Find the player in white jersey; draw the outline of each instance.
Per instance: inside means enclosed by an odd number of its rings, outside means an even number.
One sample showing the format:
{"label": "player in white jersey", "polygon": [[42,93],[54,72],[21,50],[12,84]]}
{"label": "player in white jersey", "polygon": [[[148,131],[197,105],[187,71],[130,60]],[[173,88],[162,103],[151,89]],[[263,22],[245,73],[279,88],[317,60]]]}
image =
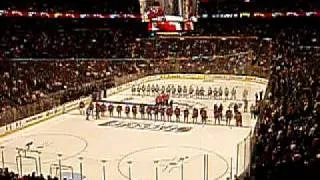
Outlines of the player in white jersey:
{"label": "player in white jersey", "polygon": [[186,97],[188,93],[188,90],[186,85],[184,85],[183,88],[183,96]]}
{"label": "player in white jersey", "polygon": [[213,92],[211,87],[209,87],[208,90],[208,98],[211,99],[212,97]]}
{"label": "player in white jersey", "polygon": [[225,100],[228,100],[229,96],[229,90],[227,86],[224,91],[225,96]]}
{"label": "player in white jersey", "polygon": [[190,98],[193,97],[194,89],[192,85],[190,85],[189,88],[189,92]]}
{"label": "player in white jersey", "polygon": [[216,87],[214,87],[213,95],[215,100],[217,99],[218,95],[218,91]]}
{"label": "player in white jersey", "polygon": [[232,100],[236,100],[236,90],[234,86],[231,91],[231,98]]}
{"label": "player in white jersey", "polygon": [[221,86],[220,85],[218,92],[218,97],[221,101],[222,99],[223,91]]}
{"label": "player in white jersey", "polygon": [[150,84],[148,84],[146,90],[148,97],[150,95],[151,89]]}
{"label": "player in white jersey", "polygon": [[136,89],[136,85],[133,85],[131,89],[132,95],[133,97],[135,95]]}

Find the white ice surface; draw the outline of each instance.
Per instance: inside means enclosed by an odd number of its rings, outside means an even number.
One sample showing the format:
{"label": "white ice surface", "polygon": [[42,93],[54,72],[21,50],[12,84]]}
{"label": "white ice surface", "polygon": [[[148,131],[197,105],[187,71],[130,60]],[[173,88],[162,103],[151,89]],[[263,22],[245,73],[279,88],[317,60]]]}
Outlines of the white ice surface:
{"label": "white ice surface", "polygon": [[[102,165],[101,160],[107,160],[106,167],[106,180],[123,180],[128,179],[128,161],[132,161],[131,170],[132,176],[132,180],[151,180],[155,179],[155,169],[154,160],[159,160],[158,168],[159,176],[159,180],[175,180],[180,179],[181,173],[181,162],[179,158],[184,157],[184,180],[197,180],[203,179],[203,154],[209,153],[209,180],[220,178],[224,179],[230,175],[231,157],[233,158],[233,174],[235,166],[236,145],[249,134],[251,128],[243,128],[219,126],[212,126],[192,125],[192,130],[184,133],[164,132],[109,127],[97,125],[113,119],[111,118],[104,118],[101,120],[96,120],[86,121],[84,116],[77,115],[79,111],[75,110],[42,123],[7,136],[1,139],[1,145],[5,146],[4,153],[5,161],[5,165],[12,170],[17,170],[16,157],[17,153],[15,147],[24,147],[27,142],[34,142],[30,149],[36,149],[41,151],[42,173],[46,175],[50,173],[50,165],[58,162],[58,154],[62,153],[62,164],[72,166],[75,174],[80,173],[79,166],[80,162],[79,157],[83,157],[83,173],[87,180],[98,180],[103,179]],[[253,83],[227,82],[221,82],[217,81],[213,83],[203,83],[204,88],[209,85],[215,86],[221,83],[223,87],[228,84],[230,91],[233,86],[237,87],[238,95],[241,99],[243,87],[249,89],[249,99],[254,100],[254,93],[265,89],[265,86]],[[36,170],[33,160],[22,159],[23,173],[29,173]],[[131,96],[130,89],[108,98],[108,100],[115,100],[119,101]],[[154,97],[133,97],[132,101],[150,103],[154,102]],[[156,83],[195,84],[199,84],[198,80],[188,81],[173,81],[160,81]],[[209,108],[213,108],[213,101],[199,100],[192,100],[203,103]],[[182,102],[191,100],[176,99]],[[33,157],[37,154],[28,153]],[[247,125],[253,123],[248,120]],[[70,170],[63,170],[67,174]],[[53,175],[57,171],[52,171]]]}

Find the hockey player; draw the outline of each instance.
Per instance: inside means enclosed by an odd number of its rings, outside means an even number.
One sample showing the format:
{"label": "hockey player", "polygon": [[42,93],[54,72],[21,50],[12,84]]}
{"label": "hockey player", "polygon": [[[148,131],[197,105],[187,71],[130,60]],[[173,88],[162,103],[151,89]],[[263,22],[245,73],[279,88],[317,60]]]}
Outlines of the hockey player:
{"label": "hockey player", "polygon": [[239,111],[239,106],[236,102],[234,105],[234,111],[235,113]]}
{"label": "hockey player", "polygon": [[151,89],[150,84],[148,84],[146,90],[148,96],[150,96]]}
{"label": "hockey player", "polygon": [[218,116],[220,122],[222,120],[223,106],[221,103],[219,107],[218,106],[218,111],[219,115]]}
{"label": "hockey player", "polygon": [[142,119],[146,118],[144,116],[145,112],[145,108],[143,104],[141,104],[139,108],[140,116],[141,114],[141,119]]}
{"label": "hockey player", "polygon": [[194,89],[191,84],[189,87],[189,91],[190,99],[192,97],[194,92]]}
{"label": "hockey player", "polygon": [[216,87],[214,87],[213,95],[215,100],[217,99],[218,95],[218,91]]}
{"label": "hockey player", "polygon": [[141,88],[139,84],[136,90],[137,92],[138,97],[140,94]]}
{"label": "hockey player", "polygon": [[130,109],[129,105],[126,105],[125,110],[126,117],[129,118]]}
{"label": "hockey player", "polygon": [[138,106],[134,105],[132,107],[132,112],[134,119],[136,119],[137,111],[137,107]]}
{"label": "hockey player", "polygon": [[229,108],[226,112],[226,125],[230,125],[233,114],[232,115],[232,110]]}
{"label": "hockey player", "polygon": [[183,96],[186,97],[188,93],[188,90],[186,85],[184,85],[183,90]]}
{"label": "hockey player", "polygon": [[211,100],[213,92],[211,87],[209,87],[208,90],[208,98],[210,98]]}
{"label": "hockey player", "polygon": [[168,122],[171,122],[173,113],[173,111],[172,107],[168,107],[166,110],[166,113]]}
{"label": "hockey player", "polygon": [[156,106],[154,106],[154,117],[157,122],[158,120],[158,118],[159,108],[156,104]]}
{"label": "hockey player", "polygon": [[161,115],[160,119],[161,121],[165,121],[165,107],[162,106],[160,109],[160,115]]}
{"label": "hockey player", "polygon": [[240,112],[239,111],[235,113],[236,126],[242,126],[242,116]]}
{"label": "hockey player", "polygon": [[215,125],[218,120],[218,124],[220,124],[220,119],[219,110],[217,104],[215,104],[214,107],[214,113]]}
{"label": "hockey player", "polygon": [[204,88],[205,87],[201,87],[199,91],[200,98],[202,98],[203,100],[204,96],[204,91],[205,93]]}
{"label": "hockey player", "polygon": [[173,97],[175,97],[177,89],[173,86],[172,85],[171,93]]}
{"label": "hockey player", "polygon": [[174,112],[176,116],[176,122],[180,122],[180,108],[178,107],[176,107],[174,111]]}
{"label": "hockey player", "polygon": [[169,84],[166,88],[166,93],[169,94],[170,94],[171,90],[171,86]]}
{"label": "hockey player", "polygon": [[118,105],[116,109],[117,110],[118,118],[121,118],[122,106],[120,105]]}
{"label": "hockey player", "polygon": [[132,93],[132,96],[134,96],[136,91],[136,85],[133,85],[131,89]]}
{"label": "hockey player", "polygon": [[196,108],[193,109],[192,120],[193,118],[193,123],[197,123],[198,113],[198,109]]}
{"label": "hockey player", "polygon": [[80,101],[79,106],[80,115],[85,115],[85,105],[83,101]]}
{"label": "hockey player", "polygon": [[152,106],[148,105],[150,106],[147,106],[146,113],[147,111],[147,118],[148,120],[152,120]]}
{"label": "hockey player", "polygon": [[186,108],[184,111],[184,123],[188,123],[189,110]]}
{"label": "hockey player", "polygon": [[101,106],[101,116],[104,117],[105,116],[106,106],[104,102]]}
{"label": "hockey player", "polygon": [[88,108],[86,108],[86,120],[89,120],[91,110]]}
{"label": "hockey player", "polygon": [[155,87],[153,83],[151,86],[151,91],[153,96],[155,92]]}
{"label": "hockey player", "polygon": [[200,112],[202,124],[206,124],[207,122],[207,111],[203,108],[201,108]]}
{"label": "hockey player", "polygon": [[159,90],[159,86],[160,85],[156,84],[155,91],[157,93],[159,93],[160,89]]}
{"label": "hockey player", "polygon": [[111,104],[109,104],[108,108],[110,118],[111,117],[113,117],[114,106]]}
{"label": "hockey player", "polygon": [[100,119],[100,108],[101,110],[100,105],[97,101],[95,110],[96,112],[96,120]]}
{"label": "hockey player", "polygon": [[218,96],[220,100],[222,100],[223,90],[222,92],[222,87],[220,85],[218,92]]}
{"label": "hockey player", "polygon": [[228,100],[229,96],[228,98],[229,94],[229,90],[228,87],[226,87],[224,92],[225,94],[225,100]]}
{"label": "hockey player", "polygon": [[232,100],[236,100],[236,89],[233,87],[231,91],[231,98]]}
{"label": "hockey player", "polygon": [[178,86],[178,97],[181,97],[182,93],[182,88],[179,84]]}
{"label": "hockey player", "polygon": [[200,92],[198,85],[196,88],[195,95],[196,93],[196,98],[199,98]]}
{"label": "hockey player", "polygon": [[165,91],[165,85],[162,85],[161,90],[162,93],[166,92]]}
{"label": "hockey player", "polygon": [[92,118],[94,118],[94,106],[93,102],[90,102],[89,107],[90,112],[91,110],[90,114],[92,115]]}
{"label": "hockey player", "polygon": [[142,92],[142,96],[146,95],[145,94],[146,88],[144,84],[143,84],[141,88]]}

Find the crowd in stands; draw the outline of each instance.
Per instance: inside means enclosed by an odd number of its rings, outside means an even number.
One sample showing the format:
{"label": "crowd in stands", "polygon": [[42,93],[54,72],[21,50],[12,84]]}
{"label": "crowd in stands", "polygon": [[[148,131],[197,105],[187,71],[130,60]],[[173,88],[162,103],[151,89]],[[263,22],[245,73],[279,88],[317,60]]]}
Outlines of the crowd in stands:
{"label": "crowd in stands", "polygon": [[[0,118],[7,123],[12,116],[4,116],[8,110],[15,109],[21,111],[20,107],[46,99],[55,93],[63,91],[60,103],[72,100],[91,93],[96,89],[112,87],[114,79],[142,73],[168,73],[172,72],[252,74],[270,78],[266,99],[261,106],[261,114],[256,134],[256,140],[253,161],[252,177],[259,180],[295,179],[319,179],[320,157],[320,104],[319,43],[319,27],[308,24],[288,24],[287,20],[274,23],[258,22],[235,22],[231,20],[226,22],[198,22],[203,26],[198,33],[203,36],[252,36],[257,37],[252,39],[213,39],[183,39],[179,38],[163,39],[148,39],[143,32],[139,32],[142,26],[133,31],[132,26],[125,27],[122,23],[120,28],[106,26],[85,28],[84,23],[70,21],[47,21],[3,20],[5,25],[0,28],[0,94]],[[64,10],[74,9],[87,10],[86,4],[94,1],[85,1],[86,3],[75,3],[69,7],[58,6]],[[55,5],[31,5],[27,3],[18,8],[33,8],[41,10]],[[17,179],[16,175],[5,170],[0,170],[0,178]],[[42,61],[12,61],[12,58],[42,58]],[[107,61],[116,58],[143,58],[138,61]],[[44,179],[41,177],[26,177],[25,180]],[[102,11],[109,6],[97,6]],[[98,88],[97,81],[103,81]],[[87,58],[85,62],[77,58]],[[51,61],[43,61],[49,57]],[[103,58],[96,62],[95,58]],[[128,8],[122,4],[121,8]],[[9,5],[0,4],[4,7]],[[55,8],[51,10],[61,10]],[[122,10],[128,12],[131,10]]]}
{"label": "crowd in stands", "polygon": [[276,12],[283,11],[311,11],[318,10],[320,6],[319,0],[283,0],[279,1],[275,0],[222,0],[218,1],[214,0],[200,0],[199,7],[199,13],[202,14],[228,13],[245,12],[273,12],[278,11]]}
{"label": "crowd in stands", "polygon": [[26,10],[33,11],[56,12],[67,12],[90,13],[108,13],[113,14],[128,13],[139,14],[140,8],[139,1],[133,0],[126,0],[120,3],[116,0],[110,0],[106,1],[102,0],[70,0],[66,3],[65,1],[61,0],[48,0],[44,1],[30,0],[21,1],[17,0],[10,1],[4,1],[0,3],[0,9],[7,10]]}

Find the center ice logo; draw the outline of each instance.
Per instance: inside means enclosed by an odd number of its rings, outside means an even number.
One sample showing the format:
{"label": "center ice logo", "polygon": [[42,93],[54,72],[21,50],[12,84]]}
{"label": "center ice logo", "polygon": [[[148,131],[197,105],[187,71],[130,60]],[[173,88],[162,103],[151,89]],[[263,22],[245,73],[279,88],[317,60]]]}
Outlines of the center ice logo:
{"label": "center ice logo", "polygon": [[105,123],[99,124],[99,126],[107,126],[121,128],[126,128],[142,130],[162,131],[165,132],[187,132],[191,130],[193,128],[188,126],[171,125],[159,124],[149,123],[131,122],[127,122],[123,121],[113,120],[114,121],[109,121]]}

